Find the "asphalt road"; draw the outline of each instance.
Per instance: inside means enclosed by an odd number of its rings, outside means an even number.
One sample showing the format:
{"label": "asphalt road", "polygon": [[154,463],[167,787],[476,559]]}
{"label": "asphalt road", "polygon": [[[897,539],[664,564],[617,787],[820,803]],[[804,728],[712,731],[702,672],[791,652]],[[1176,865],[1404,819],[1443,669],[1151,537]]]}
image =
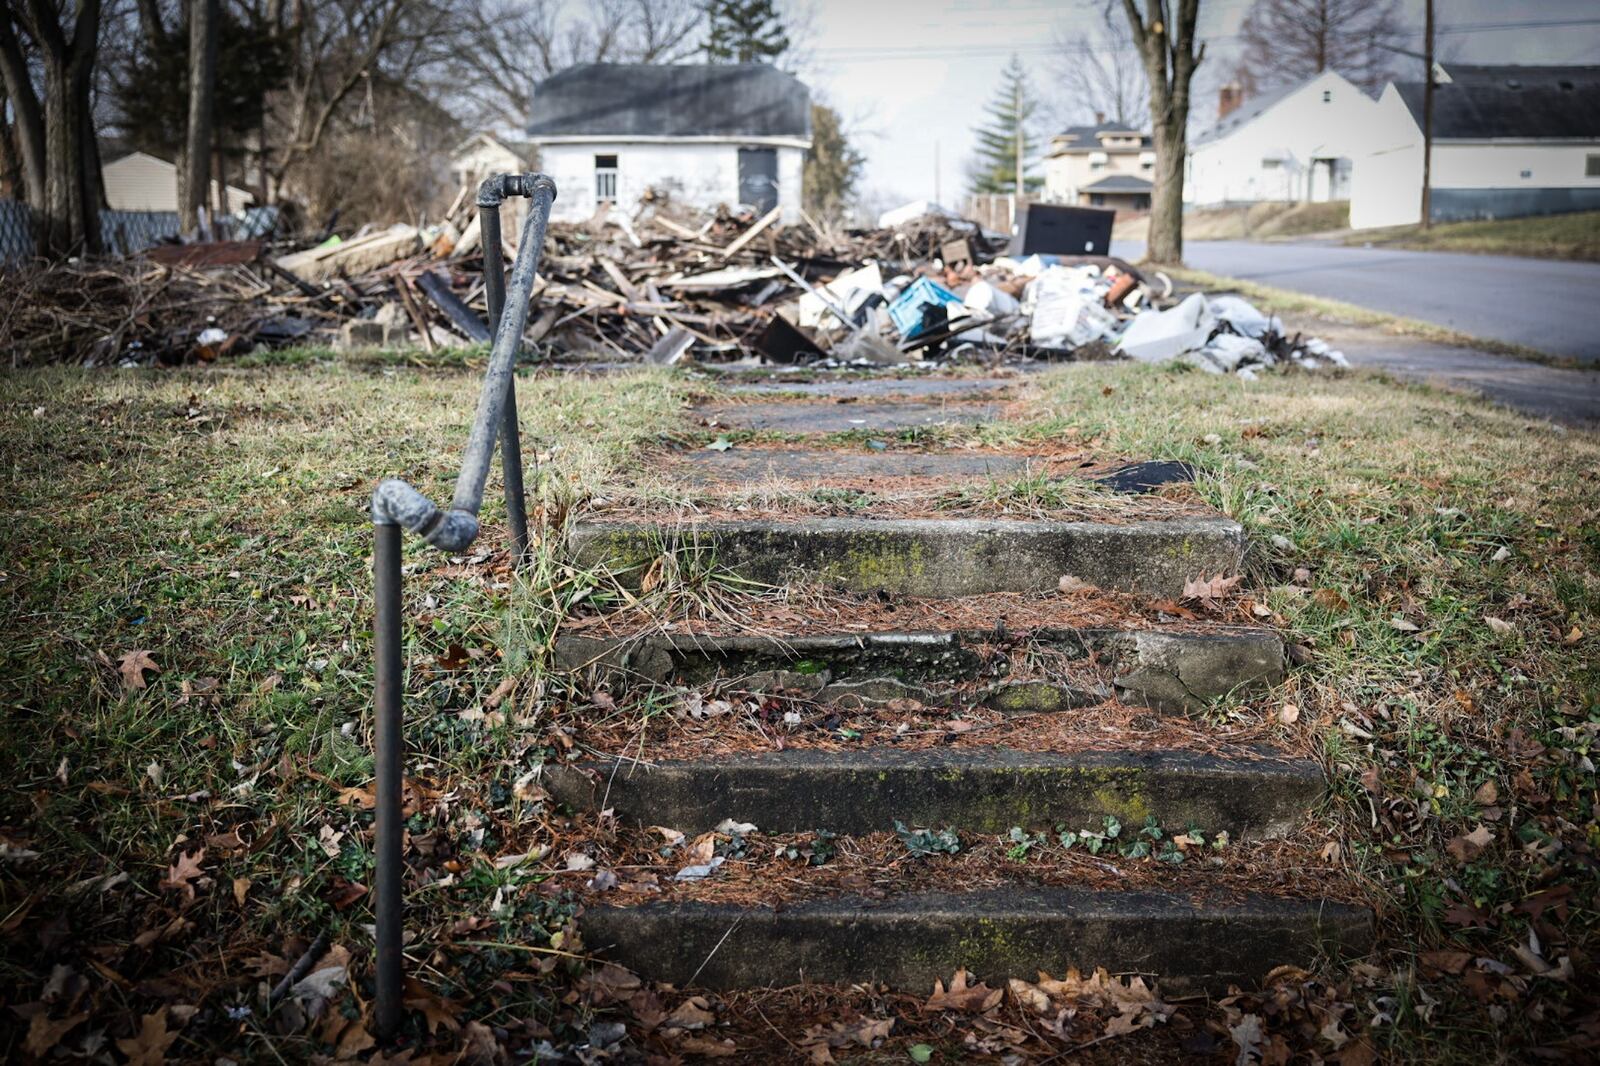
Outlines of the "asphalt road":
{"label": "asphalt road", "polygon": [[[1600,264],[1506,257],[1352,247],[1323,242],[1263,243],[1236,241],[1192,241],[1185,244],[1185,263],[1193,268],[1355,304],[1452,328],[1468,335],[1521,344],[1549,354],[1600,363]],[[1112,253],[1135,261],[1144,255],[1142,242],[1113,242]]]}

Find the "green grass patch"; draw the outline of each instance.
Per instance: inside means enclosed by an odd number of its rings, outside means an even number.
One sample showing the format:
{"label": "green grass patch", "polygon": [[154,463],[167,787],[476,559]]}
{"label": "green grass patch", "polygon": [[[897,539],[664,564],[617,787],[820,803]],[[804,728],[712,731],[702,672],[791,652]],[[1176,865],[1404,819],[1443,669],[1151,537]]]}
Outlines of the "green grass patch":
{"label": "green grass patch", "polygon": [[1354,232],[1345,238],[1345,243],[1357,246],[1369,245],[1423,250],[1518,256],[1547,259],[1600,261],[1600,210],[1547,216],[1439,223],[1425,230],[1418,226],[1395,227]]}

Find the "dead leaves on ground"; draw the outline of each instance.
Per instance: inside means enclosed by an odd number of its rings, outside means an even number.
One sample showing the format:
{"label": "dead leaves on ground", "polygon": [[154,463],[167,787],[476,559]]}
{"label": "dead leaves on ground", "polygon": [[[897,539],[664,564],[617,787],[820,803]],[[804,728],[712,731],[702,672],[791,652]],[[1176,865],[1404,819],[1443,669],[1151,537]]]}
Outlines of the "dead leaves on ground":
{"label": "dead leaves on ground", "polygon": [[1205,611],[1216,611],[1220,609],[1219,601],[1224,600],[1242,580],[1242,575],[1226,576],[1219,572],[1216,576],[1207,579],[1203,573],[1199,578],[1186,579],[1179,601],[1198,603]]}

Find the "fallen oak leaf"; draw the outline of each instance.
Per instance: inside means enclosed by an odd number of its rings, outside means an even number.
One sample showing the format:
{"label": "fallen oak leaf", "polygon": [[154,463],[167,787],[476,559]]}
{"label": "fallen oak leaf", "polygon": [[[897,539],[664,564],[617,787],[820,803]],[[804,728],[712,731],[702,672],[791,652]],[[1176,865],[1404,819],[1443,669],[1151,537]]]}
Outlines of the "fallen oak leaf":
{"label": "fallen oak leaf", "polygon": [[159,673],[160,669],[149,650],[137,649],[123,653],[116,664],[126,690],[141,690],[147,688],[147,682],[144,676],[146,670]]}
{"label": "fallen oak leaf", "polygon": [[44,1059],[70,1031],[86,1020],[89,1016],[88,1012],[81,1012],[58,1019],[52,1019],[43,1010],[32,1016],[23,1048],[37,1058]]}
{"label": "fallen oak leaf", "polygon": [[934,990],[922,1008],[926,1011],[953,1010],[966,1012],[977,1011],[986,1011],[998,1004],[1003,995],[1003,990],[990,988],[981,982],[975,985],[969,984],[970,974],[963,968],[956,971],[947,990],[942,981],[935,980]]}
{"label": "fallen oak leaf", "polygon": [[1225,598],[1242,579],[1242,574],[1226,578],[1220,571],[1215,577],[1208,579],[1203,574],[1197,579],[1186,579],[1179,601],[1191,601],[1200,603],[1202,607],[1209,610],[1215,608],[1217,600]]}
{"label": "fallen oak leaf", "polygon": [[181,892],[186,900],[192,901],[196,894],[193,882],[204,874],[200,866],[205,856],[205,848],[202,847],[192,854],[180,853],[158,885],[161,889]]}
{"label": "fallen oak leaf", "polygon": [[1485,825],[1480,824],[1469,833],[1455,837],[1446,844],[1446,849],[1452,857],[1463,863],[1471,861],[1493,842],[1494,838],[1492,831]]}
{"label": "fallen oak leaf", "polygon": [[165,1008],[142,1017],[140,1031],[132,1037],[116,1040],[117,1046],[129,1059],[129,1066],[161,1066],[165,1061],[165,1053],[176,1040],[177,1034],[168,1032]]}

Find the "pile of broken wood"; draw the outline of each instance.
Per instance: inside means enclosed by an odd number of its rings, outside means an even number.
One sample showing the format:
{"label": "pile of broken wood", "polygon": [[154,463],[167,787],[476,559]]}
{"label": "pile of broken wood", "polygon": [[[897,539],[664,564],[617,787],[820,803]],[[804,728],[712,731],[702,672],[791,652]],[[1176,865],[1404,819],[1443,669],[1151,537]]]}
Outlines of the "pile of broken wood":
{"label": "pile of broken wood", "polygon": [[[0,351],[13,366],[57,362],[125,365],[206,360],[284,345],[443,349],[488,340],[477,212],[465,190],[448,212],[429,226],[394,225],[311,242],[259,241],[160,246],[130,258],[13,265],[0,274]],[[895,230],[845,231],[804,220],[785,226],[777,209],[761,216],[727,210],[695,211],[656,197],[630,216],[613,211],[582,224],[551,224],[525,340],[531,358],[673,362],[691,349],[703,360],[736,359],[757,351],[788,361],[826,357],[825,345],[792,328],[793,308],[806,290],[871,261],[887,274],[946,273],[940,256],[959,246],[974,263],[993,255],[985,236],[972,225],[930,216]],[[508,201],[503,210],[504,253],[509,261],[516,253],[525,201]]]}

